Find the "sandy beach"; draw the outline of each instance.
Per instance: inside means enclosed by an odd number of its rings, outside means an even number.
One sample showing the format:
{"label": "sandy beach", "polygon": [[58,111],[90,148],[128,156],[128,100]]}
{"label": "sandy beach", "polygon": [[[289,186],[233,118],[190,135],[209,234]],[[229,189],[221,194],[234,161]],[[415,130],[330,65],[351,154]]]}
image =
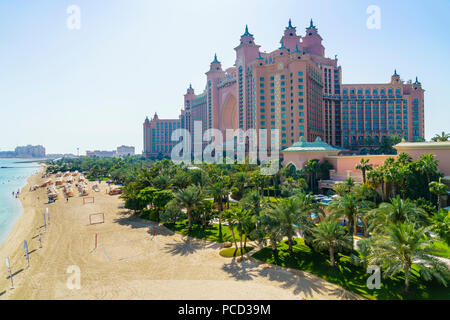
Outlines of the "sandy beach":
{"label": "sandy beach", "polygon": [[[221,257],[218,253],[222,245],[175,234],[163,226],[156,226],[156,236],[152,234],[152,223],[135,218],[124,208],[120,197],[106,194],[107,184],[101,184],[100,193],[90,190],[95,199],[95,203],[84,204],[76,189],[68,202],[63,198],[61,188],[59,199],[55,203],[47,204],[46,189],[41,187],[36,191],[29,191],[31,185],[42,183],[42,171],[30,177],[20,196],[24,211],[7,239],[0,248],[0,299],[220,299],[360,299],[355,295],[314,275],[294,270],[290,270],[260,263],[252,259],[241,262]],[[73,273],[68,273],[73,267],[80,270],[80,289],[70,286]],[[93,213],[104,213],[105,223],[90,226],[89,215]],[[10,288],[11,284],[4,261],[6,256],[10,257],[15,289]],[[50,225],[43,227],[43,213],[48,206],[50,214]],[[30,268],[25,258],[23,244],[25,239],[28,243],[30,254]],[[38,227],[41,231],[42,248],[39,247]],[[98,234],[98,246],[95,250],[95,238]]]}

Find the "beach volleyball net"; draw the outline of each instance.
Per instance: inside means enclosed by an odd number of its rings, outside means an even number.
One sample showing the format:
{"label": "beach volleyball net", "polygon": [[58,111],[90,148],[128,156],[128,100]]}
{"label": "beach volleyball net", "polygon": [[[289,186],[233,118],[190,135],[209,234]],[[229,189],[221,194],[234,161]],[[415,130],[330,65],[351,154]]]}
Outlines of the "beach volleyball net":
{"label": "beach volleyball net", "polygon": [[93,197],[84,197],[83,200],[83,205],[91,203],[95,203],[95,198]]}
{"label": "beach volleyball net", "polygon": [[89,215],[89,224],[91,225],[100,224],[104,223],[104,213],[94,213]]}

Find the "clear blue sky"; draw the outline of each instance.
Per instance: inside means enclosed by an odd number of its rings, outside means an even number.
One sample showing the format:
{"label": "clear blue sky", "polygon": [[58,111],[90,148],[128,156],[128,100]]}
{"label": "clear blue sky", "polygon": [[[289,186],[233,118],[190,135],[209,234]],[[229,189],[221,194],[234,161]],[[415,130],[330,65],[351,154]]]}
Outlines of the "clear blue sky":
{"label": "clear blue sky", "polygon": [[[137,152],[142,151],[142,122],[157,111],[162,118],[178,117],[183,104],[183,95],[190,82],[199,93],[204,89],[206,72],[215,52],[225,68],[234,64],[235,54],[233,48],[237,45],[246,23],[263,51],[275,50],[290,17],[301,35],[312,17],[324,40],[327,56],[333,57],[336,53],[343,68],[343,83],[388,82],[395,67],[404,80],[414,79],[416,74],[426,90],[425,97],[426,139],[441,131],[450,131],[450,107],[448,103],[450,64],[450,0],[421,1],[403,0],[341,0],[306,1],[232,0],[223,1],[203,0],[156,1],[148,0],[1,0],[0,8],[0,150],[13,149],[16,145],[43,144],[49,153],[68,152],[75,153],[78,146],[81,154],[90,149],[113,149],[123,144],[136,146]],[[381,30],[368,30],[366,7],[377,4],[381,9]],[[78,5],[81,10],[81,30],[69,30],[66,25],[69,5]]]}

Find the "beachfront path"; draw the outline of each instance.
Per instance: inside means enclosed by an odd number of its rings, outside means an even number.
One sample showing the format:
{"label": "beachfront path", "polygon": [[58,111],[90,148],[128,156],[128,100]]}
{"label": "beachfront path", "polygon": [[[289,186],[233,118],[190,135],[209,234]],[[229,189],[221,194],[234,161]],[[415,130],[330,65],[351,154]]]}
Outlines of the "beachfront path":
{"label": "beachfront path", "polygon": [[[152,237],[152,224],[132,217],[122,206],[122,201],[116,196],[106,195],[106,185],[102,185],[100,193],[94,193],[96,203],[83,205],[82,199],[77,194],[67,202],[63,199],[49,205],[50,215],[50,225],[42,237],[43,248],[39,248],[37,227],[43,224],[42,214],[47,206],[44,189],[29,193],[29,186],[25,187],[21,196],[25,210],[9,239],[0,249],[0,257],[10,256],[14,274],[15,289],[11,290],[4,263],[0,270],[0,299],[258,299],[357,299],[358,297],[337,286],[310,274],[260,263],[252,259],[241,262],[219,256],[220,245],[176,234],[163,227],[157,227],[157,235]],[[69,289],[67,283],[72,274],[67,273],[68,266],[78,266],[81,273],[80,289]],[[89,213],[105,213],[105,224],[89,225]],[[23,250],[23,242],[25,238],[29,243],[31,265],[28,269]],[[41,181],[40,173],[28,179],[31,185]],[[98,248],[94,250],[96,232],[99,240]]]}

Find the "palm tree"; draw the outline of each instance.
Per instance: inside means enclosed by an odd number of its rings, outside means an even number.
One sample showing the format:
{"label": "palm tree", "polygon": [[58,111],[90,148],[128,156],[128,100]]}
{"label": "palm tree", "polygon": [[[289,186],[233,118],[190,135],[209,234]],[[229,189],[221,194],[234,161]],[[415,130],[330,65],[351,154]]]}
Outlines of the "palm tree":
{"label": "palm tree", "polygon": [[272,252],[276,254],[277,252],[277,244],[282,240],[283,236],[283,231],[279,222],[274,215],[269,214],[269,210],[264,210],[261,215],[261,216],[256,218],[257,222],[256,221],[257,228],[260,232],[260,238],[264,244],[267,236],[270,242],[272,248]]}
{"label": "palm tree", "polygon": [[320,164],[318,159],[309,159],[306,164],[303,170],[308,174],[310,182],[310,187],[313,192],[315,192],[317,188],[316,189],[317,176],[320,171]]}
{"label": "palm tree", "polygon": [[295,234],[295,229],[294,224],[305,230],[309,228],[312,222],[311,217],[311,212],[312,208],[310,204],[312,203],[305,194],[301,196],[295,196],[281,200],[272,208],[268,212],[268,214],[278,221],[281,229],[288,240],[289,252],[293,255],[293,237]]}
{"label": "palm tree", "polygon": [[218,181],[210,186],[208,190],[209,193],[214,197],[214,201],[218,204],[219,218],[219,238],[223,237],[222,236],[222,219],[223,203],[223,199],[226,195],[227,198],[229,194],[229,189],[223,181]]}
{"label": "palm tree", "polygon": [[372,170],[367,173],[367,178],[368,186],[375,191],[381,186],[381,193],[383,201],[385,199],[384,188],[384,177],[382,171],[377,168],[377,169]]}
{"label": "palm tree", "polygon": [[313,244],[320,250],[327,248],[329,250],[331,267],[335,267],[335,252],[341,249],[346,248],[351,248],[353,242],[352,238],[348,232],[345,227],[340,226],[338,221],[332,220],[327,220],[319,223],[313,231],[314,241],[313,239]]}
{"label": "palm tree", "polygon": [[169,176],[165,175],[166,174],[162,174],[157,176],[152,180],[153,187],[154,186],[159,189],[163,190],[164,189],[168,189],[170,185],[170,180]]}
{"label": "palm tree", "polygon": [[260,194],[257,190],[253,190],[244,196],[244,197],[241,201],[241,205],[245,208],[246,208],[250,210],[253,215],[259,216],[261,210],[262,200]]}
{"label": "palm tree", "polygon": [[[429,186],[431,178],[431,176],[437,174],[439,170],[437,164],[438,162],[434,159],[434,155],[432,154],[422,154],[418,161],[418,166],[420,171],[426,176],[427,182],[427,186]],[[431,202],[431,192],[429,192],[429,199]]]}
{"label": "palm tree", "polygon": [[264,197],[264,181],[265,177],[262,175],[261,174],[259,170],[255,170],[257,171],[252,172],[250,176],[250,180],[253,186],[257,189],[261,196],[262,197]]}
{"label": "palm tree", "polygon": [[350,177],[348,177],[348,178],[344,180],[343,184],[345,187],[347,191],[347,193],[351,192],[352,190],[355,186],[355,181]]}
{"label": "palm tree", "polygon": [[369,259],[370,264],[383,266],[383,276],[394,276],[403,271],[405,278],[405,290],[408,291],[410,286],[412,264],[414,264],[420,267],[420,274],[428,281],[433,277],[446,286],[449,275],[448,267],[431,254],[432,249],[431,245],[433,241],[426,235],[432,227],[423,227],[416,229],[414,224],[407,222],[404,223],[390,224],[385,237],[378,238],[374,243]]}
{"label": "palm tree", "polygon": [[233,178],[234,178],[234,186],[238,188],[239,189],[239,193],[242,197],[246,184],[248,183],[248,174],[245,172],[240,171],[235,174]]}
{"label": "palm tree", "polygon": [[448,190],[448,188],[441,180],[442,178],[440,177],[438,181],[434,181],[430,182],[429,187],[430,192],[436,195],[437,196],[438,208],[438,212],[441,208],[441,196],[446,194]]}
{"label": "palm tree", "polygon": [[[362,200],[353,193],[349,193],[345,195],[338,197],[331,202],[328,207],[332,213],[336,217],[344,217],[348,223],[348,229],[353,239],[353,234],[357,234],[357,224],[358,218],[363,218],[363,214],[370,208],[371,204],[370,202]],[[352,247],[353,249],[353,242]]]}
{"label": "palm tree", "polygon": [[442,135],[436,134],[432,139],[432,141],[439,142],[445,142],[449,140],[450,138],[450,134],[443,131],[441,134]]}
{"label": "palm tree", "polygon": [[355,166],[355,169],[359,170],[362,172],[363,182],[365,185],[366,181],[366,172],[371,170],[373,169],[373,165],[368,163],[371,160],[367,159],[361,158],[360,163]]}
{"label": "palm tree", "polygon": [[325,180],[329,180],[330,178],[330,170],[334,169],[333,168],[333,165],[327,160],[325,160],[321,163],[319,163],[319,175],[320,179]]}
{"label": "palm tree", "polygon": [[381,203],[378,208],[371,210],[367,215],[368,221],[369,219],[370,231],[377,233],[382,233],[389,224],[394,223],[400,223],[409,222],[421,225],[426,221],[426,212],[412,201],[408,199],[404,200],[398,196],[396,198],[392,198],[390,203],[386,202]]}
{"label": "palm tree", "polygon": [[192,212],[202,203],[203,197],[201,190],[198,186],[192,185],[175,193],[175,197],[176,201],[180,204],[180,206],[186,209],[188,218],[188,229],[190,233],[192,226]]}
{"label": "palm tree", "polygon": [[404,165],[408,164],[412,162],[412,157],[408,154],[404,152],[401,152],[397,157],[397,163]]}
{"label": "palm tree", "polygon": [[396,169],[396,173],[394,181],[395,181],[396,191],[400,190],[400,194],[402,198],[405,198],[405,193],[407,190],[406,183],[407,179],[411,174],[411,170],[409,165],[405,164],[401,165],[397,164],[395,167]]}
{"label": "palm tree", "polygon": [[239,249],[237,245],[237,241],[235,235],[234,230],[235,226],[239,234],[241,257],[244,253],[243,242],[243,236],[247,237],[246,229],[244,225],[248,221],[249,211],[242,208],[237,207],[232,209],[225,212],[225,218],[229,224],[229,225],[236,248],[236,252]]}

